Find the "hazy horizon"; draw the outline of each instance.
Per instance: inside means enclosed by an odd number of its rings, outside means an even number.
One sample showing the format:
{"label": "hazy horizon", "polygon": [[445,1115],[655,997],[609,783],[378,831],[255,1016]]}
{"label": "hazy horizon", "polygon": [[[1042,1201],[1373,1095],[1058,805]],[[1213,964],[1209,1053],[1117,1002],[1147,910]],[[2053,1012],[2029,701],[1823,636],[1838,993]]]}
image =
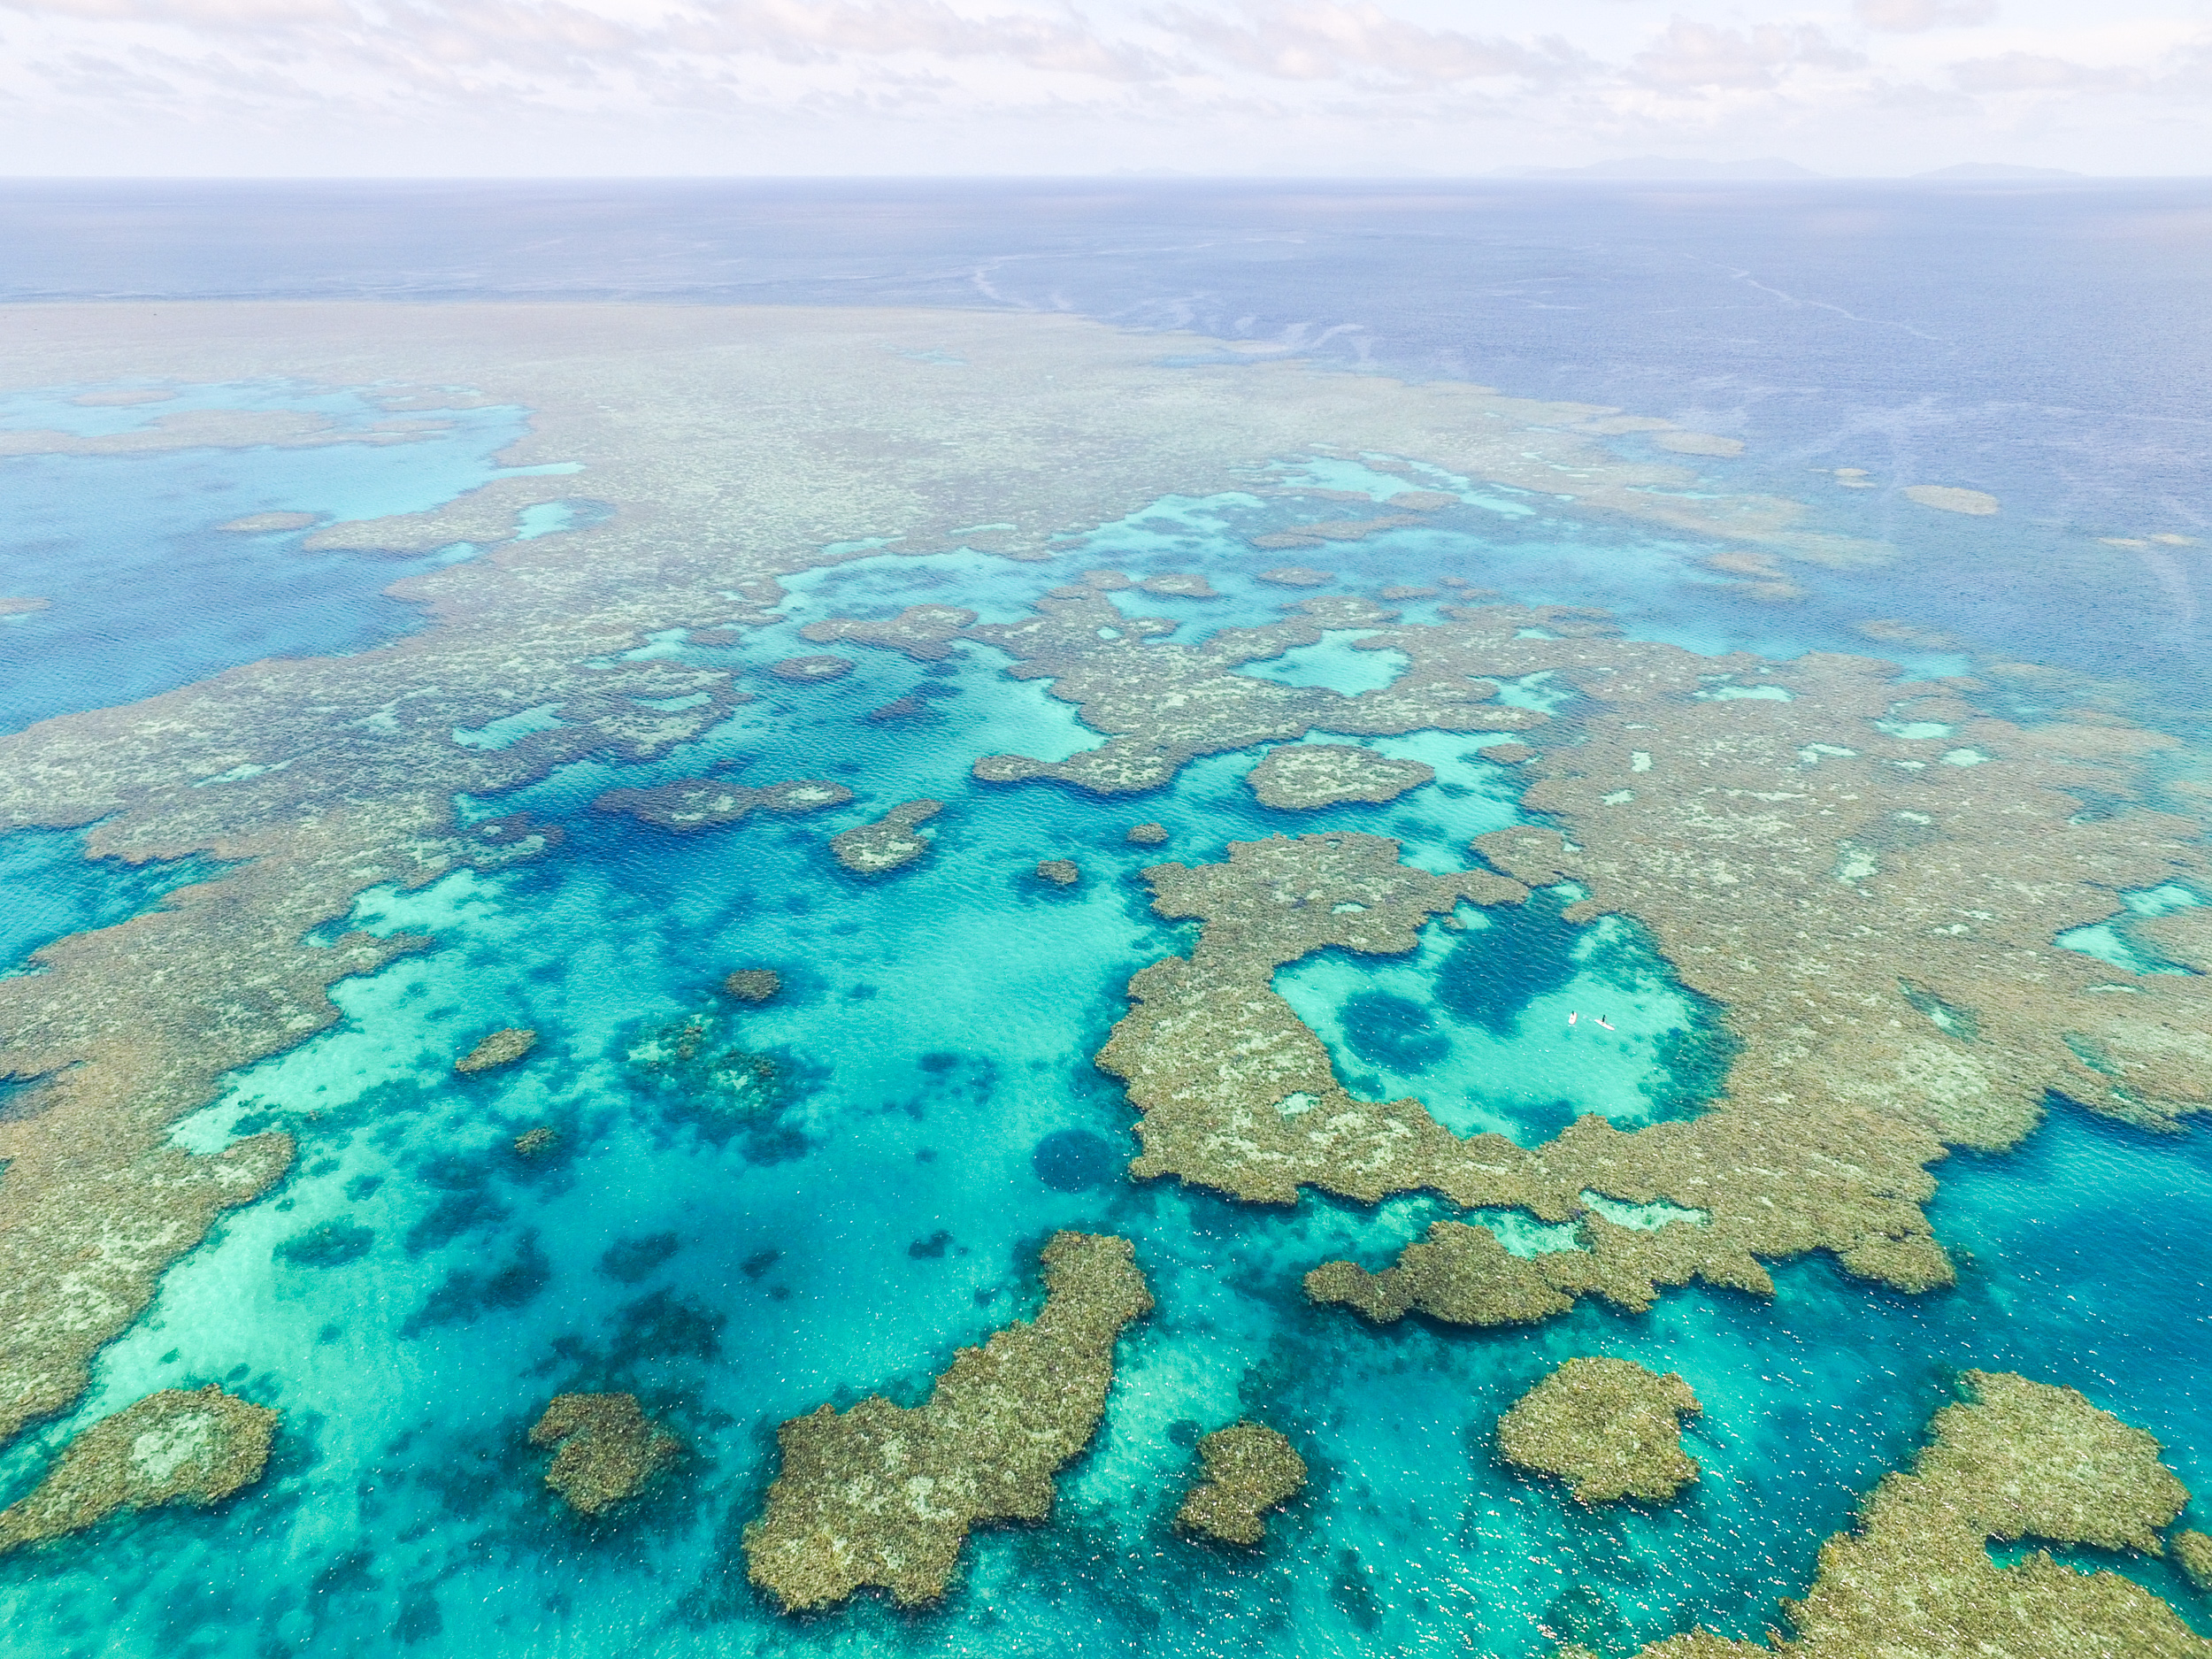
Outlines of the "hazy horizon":
{"label": "hazy horizon", "polygon": [[1214,177],[1483,177],[1517,169],[1571,169],[1654,155],[1725,165],[1776,157],[1824,175],[1890,178],[1959,165],[2054,168],[2101,177],[2189,176],[2212,150],[2212,20],[2193,0],[2127,0],[2092,15],[2050,0],[1572,1],[1549,8],[1514,0],[1470,12],[1438,0],[1196,0],[1171,4],[1055,0],[465,0],[372,7],[357,0],[4,0],[0,9],[0,173],[12,177],[1114,176],[1161,171]]}

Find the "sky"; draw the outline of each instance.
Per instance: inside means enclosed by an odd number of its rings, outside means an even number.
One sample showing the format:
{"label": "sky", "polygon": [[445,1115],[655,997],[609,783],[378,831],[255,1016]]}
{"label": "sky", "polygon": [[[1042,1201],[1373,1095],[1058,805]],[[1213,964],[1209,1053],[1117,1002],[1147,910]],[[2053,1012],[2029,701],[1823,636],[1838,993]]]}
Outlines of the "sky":
{"label": "sky", "polygon": [[1728,162],[1776,157],[1824,173],[1887,176],[1963,163],[1996,163],[2120,176],[2212,173],[2212,0],[0,0],[0,173],[9,175],[457,176],[897,174],[1465,176],[1651,156]]}

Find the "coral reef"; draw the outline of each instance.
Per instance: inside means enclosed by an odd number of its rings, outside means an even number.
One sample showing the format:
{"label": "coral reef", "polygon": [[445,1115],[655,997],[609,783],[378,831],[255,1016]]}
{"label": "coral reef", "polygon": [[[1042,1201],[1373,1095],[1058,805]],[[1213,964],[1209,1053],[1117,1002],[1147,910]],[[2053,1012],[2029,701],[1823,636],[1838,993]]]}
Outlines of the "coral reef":
{"label": "coral reef", "polygon": [[979,619],[976,611],[957,607],[926,604],[909,607],[895,618],[876,620],[830,619],[809,625],[801,630],[802,636],[814,642],[849,642],[899,650],[914,659],[926,662],[940,661],[950,655],[955,637]]}
{"label": "coral reef", "polygon": [[219,1502],[259,1479],[266,1463],[279,1412],[249,1403],[211,1386],[196,1391],[163,1390],[80,1432],[33,1492],[0,1514],[0,1552],[84,1530],[124,1508],[142,1509],[176,1502],[203,1507]]}
{"label": "coral reef", "polygon": [[1222,596],[1202,573],[1166,572],[1148,577],[1135,585],[1144,591],[1156,595],[1211,600]]}
{"label": "coral reef", "polygon": [[766,1002],[780,993],[783,984],[781,975],[774,970],[759,968],[736,970],[726,976],[722,987],[727,994],[745,1002],[757,1003]]}
{"label": "coral reef", "polygon": [[1303,1488],[1308,1467],[1286,1438],[1277,1431],[1249,1421],[1241,1421],[1204,1437],[1197,1446],[1205,1472],[1180,1505],[1176,1518],[1179,1527],[1226,1542],[1248,1546],[1259,1544],[1265,1533],[1266,1515]]}
{"label": "coral reef", "polygon": [[545,1476],[545,1484],[577,1511],[591,1517],[635,1495],[683,1452],[682,1442],[648,1419],[635,1397],[628,1394],[569,1393],[555,1396],[528,1434],[532,1446],[559,1448]]}
{"label": "coral reef", "polygon": [[1985,492],[1965,488],[1929,485],[1915,485],[1905,488],[1901,493],[1917,504],[1944,511],[1972,516],[1993,516],[2001,511],[2001,504],[1996,497]]}
{"label": "coral reef", "polygon": [[1568,1360],[1520,1399],[1500,1420],[1496,1441],[1503,1460],[1518,1467],[1561,1476],[1571,1482],[1577,1500],[1590,1506],[1629,1497],[1663,1502],[1700,1475],[1699,1465],[1680,1448],[1679,1418],[1702,1410],[1694,1393],[1678,1373],[1659,1375],[1624,1359],[1585,1356]]}
{"label": "coral reef", "polygon": [[[577,761],[657,762],[719,723],[740,699],[728,668],[634,653],[666,630],[749,629],[780,618],[780,577],[839,561],[856,544],[925,555],[964,547],[1018,558],[1045,557],[1067,527],[1118,522],[1169,494],[1242,488],[1253,468],[1310,449],[1313,433],[1672,533],[1837,565],[1878,564],[1891,549],[1808,532],[1800,503],[1693,491],[1685,468],[1609,455],[1583,424],[1613,411],[1279,362],[1164,369],[1164,340],[1059,317],[875,310],[566,304],[143,303],[9,311],[12,385],[227,382],[247,363],[275,383],[349,385],[373,362],[386,408],[513,405],[532,411],[529,432],[499,457],[502,476],[430,511],[322,526],[303,546],[415,555],[471,541],[485,553],[405,579],[392,592],[425,614],[420,630],[341,657],[280,659],[228,672],[134,705],[80,711],[0,738],[0,826],[84,827],[87,856],[140,862],[208,854],[222,874],[118,926],[69,936],[34,953],[35,972],[0,979],[0,1076],[29,1081],[37,1106],[0,1120],[0,1442],[81,1391],[90,1356],[141,1313],[162,1270],[200,1241],[215,1215],[264,1193],[292,1159],[289,1139],[265,1133],[206,1157],[175,1146],[169,1128],[217,1095],[227,1073],[309,1041],[338,1018],[326,987],[428,941],[334,932],[362,893],[540,856],[549,837],[488,843],[456,820],[456,800],[499,798]],[[1348,700],[1230,674],[1251,635],[1182,652],[1120,618],[1102,595],[1002,631],[1027,677],[1044,678],[1121,747],[1073,764],[1073,776],[1162,782],[1184,756],[1300,736],[1321,718],[1359,721],[1348,734],[1466,724],[1485,692],[1438,679],[1414,701],[1399,687]],[[12,452],[142,451],[217,443],[408,442],[412,431],[344,432],[310,412],[249,411],[220,427],[198,416],[104,441],[10,432]],[[581,467],[607,512],[558,535],[517,539],[519,515],[572,495]],[[452,733],[541,707],[560,722],[500,749],[457,744]],[[899,354],[918,335],[960,357],[958,376]],[[1058,777],[1064,769],[1007,761],[986,772]],[[1494,726],[1536,725],[1529,710],[1491,708]]]}
{"label": "coral reef", "polygon": [[2118,1573],[2075,1571],[2039,1549],[2009,1569],[1996,1566],[1986,1543],[2025,1539],[2158,1554],[2157,1530],[2174,1518],[2187,1494],[2161,1462],[2156,1440],[2093,1406],[2075,1390],[2034,1383],[2011,1374],[1968,1371],[1962,1379],[1979,1399],[1939,1410],[1912,1472],[1888,1474],[1861,1509],[1855,1530],[1833,1536],[1821,1548],[1817,1578],[1803,1600],[1784,1604],[1797,1635],[1774,1645],[1732,1642],[1700,1631],[1645,1647],[1641,1659],[1748,1659],[1778,1652],[1801,1659],[1947,1659],[1970,1653],[2001,1659],[2064,1659],[2092,1655],[2137,1659],[2206,1659],[2212,1652],[2163,1601]]}
{"label": "coral reef", "polygon": [[51,608],[51,602],[48,598],[34,596],[12,596],[0,595],[0,618],[36,613]]}
{"label": "coral reef", "polygon": [[[2133,974],[2054,944],[2058,933],[2113,916],[2116,892],[2177,880],[2212,888],[2212,869],[2193,821],[2139,806],[2147,761],[2171,741],[2088,710],[2030,728],[1985,716],[1968,701],[1971,683],[1903,680],[1889,664],[1819,653],[1785,664],[1619,641],[1601,617],[1556,607],[1453,607],[1440,626],[1382,627],[1361,646],[1404,653],[1411,666],[1384,695],[1416,707],[1439,687],[1549,673],[1577,694],[1580,742],[1532,757],[1526,804],[1557,825],[1501,830],[1477,843],[1492,865],[1531,886],[1573,885],[1569,922],[1617,911],[1640,922],[1686,985],[1719,1005],[1737,1048],[1720,1097],[1700,1117],[1624,1133],[1587,1117],[1541,1148],[1447,1135],[1417,1102],[1355,1102],[1339,1085],[1318,1042],[1268,986],[1278,965],[1337,940],[1276,925],[1371,902],[1340,856],[1310,837],[1198,871],[1154,870],[1159,912],[1205,921],[1200,947],[1133,979],[1131,1012],[1099,1057],[1143,1115],[1139,1175],[1175,1174],[1253,1201],[1289,1202],[1300,1183],[1366,1200],[1427,1187],[1463,1204],[1523,1208],[1550,1222],[1580,1221],[1586,1248],[1524,1262],[1461,1223],[1440,1223],[1385,1275],[1335,1263],[1309,1277],[1309,1293],[1392,1318],[1410,1308],[1480,1323],[1540,1317],[1591,1290],[1631,1307],[1688,1278],[1765,1292],[1761,1262],[1824,1248],[1855,1273],[1912,1291],[1949,1282],[1953,1271],[1921,1210],[1946,1147],[2008,1148],[2036,1123],[2050,1092],[2152,1129],[2212,1104],[2212,980],[2199,974]],[[1699,1212],[1696,1222],[1633,1231],[1587,1214],[1583,1192]],[[2084,790],[2113,810],[2082,813]],[[1177,732],[1175,754],[1206,746]],[[1036,772],[1067,777],[1089,761]]]}
{"label": "coral reef", "polygon": [[1169,833],[1164,826],[1156,822],[1148,821],[1131,826],[1125,833],[1125,840],[1129,843],[1148,846],[1164,844],[1169,838]]}
{"label": "coral reef", "polygon": [[[1325,585],[1336,580],[1336,572],[1302,566],[1282,566],[1258,572],[1257,580],[1279,586],[1303,588]],[[1256,539],[1256,545],[1292,545],[1312,544],[1312,539],[1302,537],[1263,537]]]}
{"label": "coral reef", "polygon": [[532,1127],[515,1138],[511,1144],[516,1154],[526,1158],[535,1158],[553,1150],[559,1140],[557,1133],[549,1126],[541,1125]]}
{"label": "coral reef", "polygon": [[896,870],[925,856],[932,843],[928,838],[917,833],[916,826],[941,812],[942,803],[925,798],[899,805],[879,820],[847,831],[833,838],[830,844],[836,859],[848,870],[864,875],[877,875]]}
{"label": "coral reef", "polygon": [[229,521],[217,526],[219,531],[241,534],[265,534],[294,531],[309,528],[318,522],[317,515],[300,511],[271,511],[247,515]]}
{"label": "coral reef", "polygon": [[1326,743],[1294,743],[1273,748],[1246,778],[1256,796],[1268,807],[1287,810],[1308,810],[1347,803],[1382,803],[1434,779],[1434,770],[1423,763],[1390,757],[1357,745]]}
{"label": "coral reef", "polygon": [[794,780],[755,789],[710,778],[691,778],[644,788],[618,788],[605,791],[592,802],[593,810],[603,813],[627,813],[644,822],[682,834],[703,827],[739,822],[757,810],[786,815],[802,814],[840,805],[854,798],[850,788],[827,780]]}
{"label": "coral reef", "polygon": [[488,1033],[465,1055],[455,1062],[456,1072],[470,1074],[495,1069],[514,1063],[530,1052],[536,1043],[537,1034],[534,1029],[507,1027]]}
{"label": "coral reef", "polygon": [[1057,1471],[1087,1445],[1103,1412],[1118,1339],[1126,1324],[1151,1310],[1153,1299],[1125,1239],[1060,1232],[1041,1253],[1047,1298],[1035,1320],[1000,1329],[980,1348],[962,1348],[922,1405],[906,1409],[872,1395],[841,1414],[829,1404],[780,1425],[781,1467],[761,1516],[743,1532],[751,1579],[792,1611],[835,1604],[864,1585],[885,1588],[900,1606],[926,1602],[942,1596],[969,1530],[999,1519],[1041,1520],[1050,1509]]}
{"label": "coral reef", "polygon": [[1079,868],[1074,861],[1064,858],[1041,861],[1035,867],[1035,873],[1041,879],[1059,887],[1069,887],[1076,884],[1080,879]]}
{"label": "coral reef", "polygon": [[835,656],[818,654],[783,659],[770,665],[768,672],[779,679],[797,683],[817,683],[840,679],[851,672],[856,665],[851,659]]}
{"label": "coral reef", "polygon": [[2202,1532],[2191,1530],[2176,1534],[2171,1540],[2176,1559],[2192,1582],[2200,1589],[2212,1590],[2212,1538]]}

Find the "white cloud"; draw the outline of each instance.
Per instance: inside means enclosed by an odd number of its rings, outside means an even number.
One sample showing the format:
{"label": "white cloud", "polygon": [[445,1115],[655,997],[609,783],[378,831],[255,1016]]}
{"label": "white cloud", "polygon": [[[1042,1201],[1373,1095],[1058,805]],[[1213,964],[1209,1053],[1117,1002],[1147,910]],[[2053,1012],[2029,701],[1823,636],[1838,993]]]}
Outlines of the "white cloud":
{"label": "white cloud", "polygon": [[1854,14],[1869,29],[1901,33],[1917,33],[1945,27],[1968,27],[1987,22],[1996,14],[1995,0],[1854,0]]}
{"label": "white cloud", "polygon": [[[2171,171],[2212,151],[2212,60],[2200,0],[2111,0],[2093,17],[2062,1],[1916,0],[1681,0],[1661,27],[1645,8],[1552,0],[0,0],[0,165],[19,171],[146,171],[149,160],[205,171],[1110,171],[1117,167],[1293,172],[1480,171],[1507,164],[1571,165],[1624,154],[1785,155],[1825,171],[1912,171],[1953,158],[2007,159],[2106,171]],[[1966,54],[1955,29],[1981,24]]]}
{"label": "white cloud", "polygon": [[1745,29],[1724,28],[1676,17],[1664,32],[1632,59],[1627,67],[1628,77],[1642,86],[1678,93],[1712,89],[1764,89],[1774,88],[1791,69],[1803,65],[1845,70],[1863,65],[1864,58],[1836,45],[1816,27],[1763,25]]}

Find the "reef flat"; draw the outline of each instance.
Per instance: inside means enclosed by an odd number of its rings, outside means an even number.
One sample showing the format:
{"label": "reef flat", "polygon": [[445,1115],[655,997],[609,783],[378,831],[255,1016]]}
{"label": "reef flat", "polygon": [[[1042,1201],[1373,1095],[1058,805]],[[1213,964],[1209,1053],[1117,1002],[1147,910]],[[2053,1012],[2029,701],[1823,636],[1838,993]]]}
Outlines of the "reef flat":
{"label": "reef flat", "polygon": [[687,779],[646,788],[615,788],[602,793],[592,803],[595,811],[626,813],[642,821],[680,833],[718,825],[740,822],[757,810],[781,815],[804,814],[840,805],[854,798],[851,789],[828,780],[795,780],[759,787],[741,787],[713,779]]}
{"label": "reef flat", "polygon": [[457,1073],[471,1074],[499,1068],[512,1064],[527,1055],[535,1046],[538,1033],[532,1028],[504,1027],[489,1033],[465,1055],[456,1061],[454,1069]]}
{"label": "reef flat", "polygon": [[1517,1467],[1560,1476],[1570,1481],[1577,1500],[1589,1506],[1628,1498],[1664,1502],[1700,1475],[1699,1465],[1680,1448],[1680,1418],[1702,1410],[1694,1393],[1678,1374],[1660,1375],[1627,1360],[1586,1356],[1565,1362],[1516,1402],[1499,1422],[1498,1446],[1502,1457]]}
{"label": "reef flat", "polygon": [[1288,744],[1272,749],[1248,776],[1250,787],[1263,804],[1281,810],[1308,810],[1350,802],[1380,804],[1434,779],[1434,769],[1422,763],[1389,757],[1355,744]]}
{"label": "reef flat", "polygon": [[970,1529],[1002,1519],[1042,1520],[1055,1496],[1054,1475],[1091,1440],[1113,1378],[1115,1345],[1125,1325],[1152,1310],[1152,1296],[1127,1240],[1117,1237],[1059,1233],[1041,1256],[1048,1296],[1036,1319],[999,1330],[982,1347],[961,1349],[921,1406],[907,1409],[872,1395],[841,1414],[830,1405],[783,1424],[778,1434],[783,1462],[763,1514],[743,1534],[751,1579],[791,1610],[831,1605],[866,1585],[885,1588],[900,1606],[931,1601],[943,1594]]}
{"label": "reef flat", "polygon": [[[1912,1472],[1887,1475],[1862,1508],[1855,1530],[1832,1538],[1821,1548],[1818,1578],[1804,1599],[1786,1605],[1796,1637],[1773,1645],[1729,1641],[1701,1631],[1644,1647],[1642,1659],[1743,1659],[1778,1652],[1814,1659],[1877,1654],[1904,1659],[1946,1659],[1968,1653],[2021,1659],[2103,1654],[2136,1659],[2202,1659],[2212,1651],[2163,1601],[2118,1573],[2075,1571],[2039,1549],[2012,1567],[1997,1567],[1986,1545],[2025,1539],[2159,1555],[2160,1533],[2188,1499],[2151,1436],[2093,1407],[2079,1393],[2002,1373],[1968,1371],[1961,1379],[1977,1398],[1938,1411]],[[1562,1659],[1587,1651],[1564,1647]]]}
{"label": "reef flat", "polygon": [[[1554,607],[1453,606],[1441,625],[1379,626],[1370,601],[1317,600],[1340,625],[1372,628],[1357,649],[1401,652],[1410,665],[1385,688],[1348,699],[1250,682],[1233,664],[1308,637],[1295,623],[1223,634],[1169,661],[1177,695],[1144,703],[1119,641],[1101,639],[1085,597],[1044,598],[1038,622],[963,631],[1002,643],[1113,739],[1052,765],[1002,756],[977,764],[987,781],[1049,778],[1108,792],[1156,787],[1194,755],[1314,729],[1474,725],[1499,682],[1545,674],[1575,691],[1574,743],[1528,757],[1525,804],[1561,826],[1504,829],[1475,844],[1494,871],[1470,871],[1458,895],[1493,903],[1555,887],[1571,924],[1617,912],[1642,923],[1686,985],[1717,1003],[1738,1048],[1720,1097],[1701,1117],[1624,1133],[1587,1116],[1541,1148],[1448,1134],[1419,1102],[1360,1102],[1342,1089],[1318,1041],[1268,986],[1276,968],[1321,948],[1410,951],[1410,926],[1371,933],[1384,850],[1350,837],[1235,846],[1225,864],[1153,870],[1157,913],[1205,922],[1200,947],[1132,980],[1132,1010],[1098,1057],[1142,1114],[1140,1176],[1172,1174],[1254,1202],[1290,1202],[1301,1184],[1367,1201],[1428,1187],[1463,1205],[1510,1207],[1582,1227],[1586,1250],[1510,1259],[1481,1228],[1444,1220],[1383,1275],[1337,1262],[1309,1276],[1308,1293],[1391,1319],[1410,1309],[1479,1325],[1545,1317],[1591,1290],[1630,1309],[1689,1279],[1766,1293],[1765,1259],[1827,1249],[1855,1273],[1910,1290],[1951,1282],[1952,1268],[1921,1211],[1947,1147],[2004,1149],[2035,1125],[2052,1091],[2147,1128],[2169,1127],[2212,1103],[2212,998],[2204,975],[2136,973],[2056,944],[2060,933],[2112,918],[2124,891],[2211,877],[2198,818],[2161,807],[2154,761],[2173,740],[2088,709],[2031,727],[1981,713],[1973,681],[1905,680],[1893,664],[1816,652],[1786,664],[1621,640],[1602,615]],[[1686,1212],[1665,1227],[1627,1229],[1590,1211],[1585,1192]],[[1402,894],[1448,892],[1409,871]],[[1548,717],[1513,708],[1516,729],[1541,727]],[[2177,952],[2197,936],[2186,920],[2171,929]],[[2112,806],[2085,815],[2085,791]]]}
{"label": "reef flat", "polygon": [[1252,1547],[1265,1536],[1267,1514],[1302,1489],[1308,1474],[1306,1463],[1281,1432],[1254,1422],[1241,1421],[1202,1438],[1198,1448],[1204,1474],[1178,1509],[1177,1525],[1188,1531],[1230,1543]]}
{"label": "reef flat", "polygon": [[29,1494],[0,1514],[0,1553],[82,1531],[121,1510],[177,1502],[203,1507],[220,1502],[261,1478],[280,1413],[236,1398],[212,1386],[196,1391],[164,1390],[96,1423],[73,1440],[53,1468]]}
{"label": "reef flat", "polygon": [[917,861],[930,850],[930,838],[918,833],[917,826],[941,812],[942,803],[925,798],[903,803],[879,820],[848,830],[833,838],[830,844],[838,863],[855,873],[872,876],[887,873]]}
{"label": "reef flat", "polygon": [[529,1432],[533,1446],[559,1448],[545,1476],[545,1484],[577,1511],[591,1517],[636,1495],[682,1452],[682,1442],[649,1420],[633,1394],[572,1393],[555,1396]]}

